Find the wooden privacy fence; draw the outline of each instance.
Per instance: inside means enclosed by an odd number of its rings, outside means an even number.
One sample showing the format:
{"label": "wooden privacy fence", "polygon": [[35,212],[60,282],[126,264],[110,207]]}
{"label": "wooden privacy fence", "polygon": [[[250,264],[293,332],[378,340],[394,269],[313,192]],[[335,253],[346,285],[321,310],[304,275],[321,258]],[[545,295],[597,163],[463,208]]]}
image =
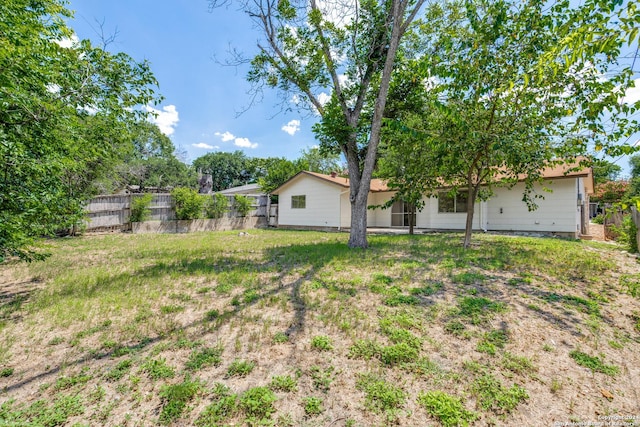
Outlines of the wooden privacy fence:
{"label": "wooden privacy fence", "polygon": [[[122,195],[103,195],[95,197],[87,204],[86,211],[85,230],[90,231],[127,231],[131,229],[130,216],[130,208],[132,198],[144,196],[142,194],[126,194]],[[151,210],[150,221],[170,221],[176,219],[171,194],[153,194],[149,209]],[[247,217],[264,217],[268,223],[269,205],[269,198],[265,195],[245,195],[253,200],[252,208]],[[228,200],[228,210],[223,218],[234,220],[239,217],[234,208],[234,195],[224,195]]]}

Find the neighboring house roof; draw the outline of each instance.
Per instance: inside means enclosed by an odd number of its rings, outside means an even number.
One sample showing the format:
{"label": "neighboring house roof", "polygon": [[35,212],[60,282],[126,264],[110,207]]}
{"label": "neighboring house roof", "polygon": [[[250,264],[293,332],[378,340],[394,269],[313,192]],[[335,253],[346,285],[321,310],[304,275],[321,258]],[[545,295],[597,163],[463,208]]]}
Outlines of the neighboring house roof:
{"label": "neighboring house roof", "polygon": [[[574,163],[558,165],[544,169],[541,174],[543,179],[548,180],[574,177],[573,178],[581,177],[585,178],[585,186],[588,194],[593,194],[594,190],[593,175],[591,167],[583,167],[579,169],[579,162]],[[271,193],[276,195],[286,186],[302,177],[309,176],[346,188],[350,187],[349,179],[334,174],[330,175],[307,171],[301,171],[288,180]],[[370,192],[380,192],[393,191],[387,187],[386,181],[379,179],[371,179]],[[524,180],[525,176],[521,175],[518,180]]]}
{"label": "neighboring house roof", "polygon": [[230,188],[217,192],[225,195],[242,194],[264,194],[260,188],[259,184],[255,184],[251,184],[235,187]]}

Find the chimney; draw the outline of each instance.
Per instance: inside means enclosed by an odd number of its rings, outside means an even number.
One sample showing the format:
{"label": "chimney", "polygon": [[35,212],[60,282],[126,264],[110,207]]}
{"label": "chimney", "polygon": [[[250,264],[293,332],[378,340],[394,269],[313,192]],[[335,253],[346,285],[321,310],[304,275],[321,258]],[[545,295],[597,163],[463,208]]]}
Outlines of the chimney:
{"label": "chimney", "polygon": [[336,178],[337,174],[335,171],[332,171],[330,174],[330,175],[332,178]]}

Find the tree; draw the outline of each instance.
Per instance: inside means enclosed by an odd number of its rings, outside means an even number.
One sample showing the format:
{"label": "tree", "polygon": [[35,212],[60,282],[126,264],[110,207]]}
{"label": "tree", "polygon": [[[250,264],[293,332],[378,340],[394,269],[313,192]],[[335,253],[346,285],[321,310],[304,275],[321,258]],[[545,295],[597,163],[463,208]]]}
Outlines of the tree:
{"label": "tree", "polygon": [[212,190],[215,192],[236,186],[244,185],[256,181],[255,171],[256,165],[241,151],[237,150],[231,153],[227,152],[221,152],[209,153],[194,160],[192,165],[195,169],[207,174],[211,174],[213,181],[213,185]]}
{"label": "tree", "polygon": [[621,173],[622,169],[620,166],[607,160],[603,159],[594,159],[592,166],[594,181],[595,185],[600,184],[610,181],[616,181]]}
{"label": "tree", "polygon": [[283,158],[270,158],[268,167],[266,168],[264,176],[258,177],[258,183],[263,192],[269,194],[299,172],[306,169],[306,163],[302,162],[299,160],[293,161]]}
{"label": "tree", "polygon": [[[366,231],[367,223],[367,200],[380,142],[382,119],[397,52],[410,25],[423,6],[424,0],[391,0],[384,2],[375,2],[354,0],[335,3],[320,3],[315,0],[307,1],[276,0],[254,1],[242,1],[242,6],[253,19],[265,38],[258,45],[259,53],[253,58],[248,78],[258,93],[264,85],[281,90],[287,100],[292,96],[301,101],[301,106],[310,108],[320,116],[320,122],[314,129],[324,148],[343,154],[347,162],[350,184],[351,219],[349,247],[367,247]],[[321,95],[330,92],[331,100],[323,103]],[[228,2],[223,0],[212,0],[210,5],[215,6]]]}
{"label": "tree", "polygon": [[[489,197],[493,185],[513,185],[524,176],[525,186],[524,200],[532,210],[536,207],[534,185],[540,178],[543,168],[563,160],[569,160],[586,151],[586,139],[580,135],[586,130],[594,134],[602,127],[602,115],[605,110],[623,112],[613,91],[618,85],[624,90],[630,82],[628,69],[612,74],[610,80],[602,80],[602,74],[613,61],[617,51],[627,40],[614,31],[598,26],[607,10],[606,5],[593,9],[593,1],[576,12],[567,2],[555,3],[552,8],[537,0],[522,2],[470,0],[450,7],[440,21],[431,22],[425,35],[428,39],[427,45],[439,48],[430,55],[425,55],[422,66],[436,83],[438,96],[432,106],[422,111],[423,125],[406,130],[410,134],[420,133],[427,147],[422,163],[432,165],[423,176],[414,177],[414,181],[433,185],[434,169],[441,178],[440,185],[466,193],[466,218],[464,247],[470,246],[475,202],[480,198]],[[577,47],[580,55],[566,57],[568,51],[576,46],[566,41],[590,22],[595,24],[610,42],[585,51]],[[614,151],[620,149],[604,134],[598,134],[598,145]],[[629,132],[622,121],[617,132]]]}
{"label": "tree", "polygon": [[8,256],[18,256],[26,260],[42,258],[43,254],[33,248],[37,238],[71,226],[82,216],[83,203],[92,190],[87,176],[98,172],[114,158],[122,143],[117,134],[122,125],[145,114],[139,107],[155,101],[154,88],[157,83],[146,62],[137,63],[124,53],[113,54],[84,40],[68,46],[73,34],[64,21],[72,16],[60,0],[5,0],[0,5],[0,71],[0,208],[0,262]]}
{"label": "tree", "polygon": [[306,149],[302,149],[301,156],[298,160],[298,162],[305,170],[325,174],[329,174],[333,172],[338,172],[342,170],[338,154],[329,152],[318,147],[313,147]]}

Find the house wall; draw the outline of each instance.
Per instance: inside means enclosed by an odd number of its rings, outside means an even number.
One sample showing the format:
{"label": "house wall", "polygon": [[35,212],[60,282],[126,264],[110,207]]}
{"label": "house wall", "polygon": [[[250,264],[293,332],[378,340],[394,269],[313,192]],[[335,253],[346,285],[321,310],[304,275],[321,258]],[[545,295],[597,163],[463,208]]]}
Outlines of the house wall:
{"label": "house wall", "polygon": [[535,194],[543,195],[544,199],[534,199],[538,207],[535,211],[529,211],[526,204],[521,200],[525,187],[523,183],[519,183],[511,189],[505,188],[498,188],[494,190],[495,195],[488,201],[488,220],[487,226],[488,230],[505,231],[529,231],[572,233],[579,231],[580,217],[580,211],[577,201],[578,186],[581,184],[580,179],[572,178],[555,179],[552,184],[548,185],[552,192],[546,192],[539,184],[534,186]]}
{"label": "house wall", "polygon": [[[347,204],[348,202],[348,189],[310,177],[303,177],[302,179],[298,179],[281,189],[279,193],[279,201],[278,224],[284,226],[338,227],[341,221],[340,192],[347,189]],[[306,195],[306,207],[302,209],[292,209],[291,204],[291,196],[296,195]]]}
{"label": "house wall", "polygon": [[[466,212],[454,213],[442,213],[438,211],[438,198],[434,196],[425,200],[425,206],[422,212],[418,214],[417,221],[417,226],[423,228],[427,228],[451,230],[464,230],[467,216]],[[485,223],[486,213],[486,207],[484,202],[476,202],[474,210],[473,229],[481,229],[481,223]]]}

